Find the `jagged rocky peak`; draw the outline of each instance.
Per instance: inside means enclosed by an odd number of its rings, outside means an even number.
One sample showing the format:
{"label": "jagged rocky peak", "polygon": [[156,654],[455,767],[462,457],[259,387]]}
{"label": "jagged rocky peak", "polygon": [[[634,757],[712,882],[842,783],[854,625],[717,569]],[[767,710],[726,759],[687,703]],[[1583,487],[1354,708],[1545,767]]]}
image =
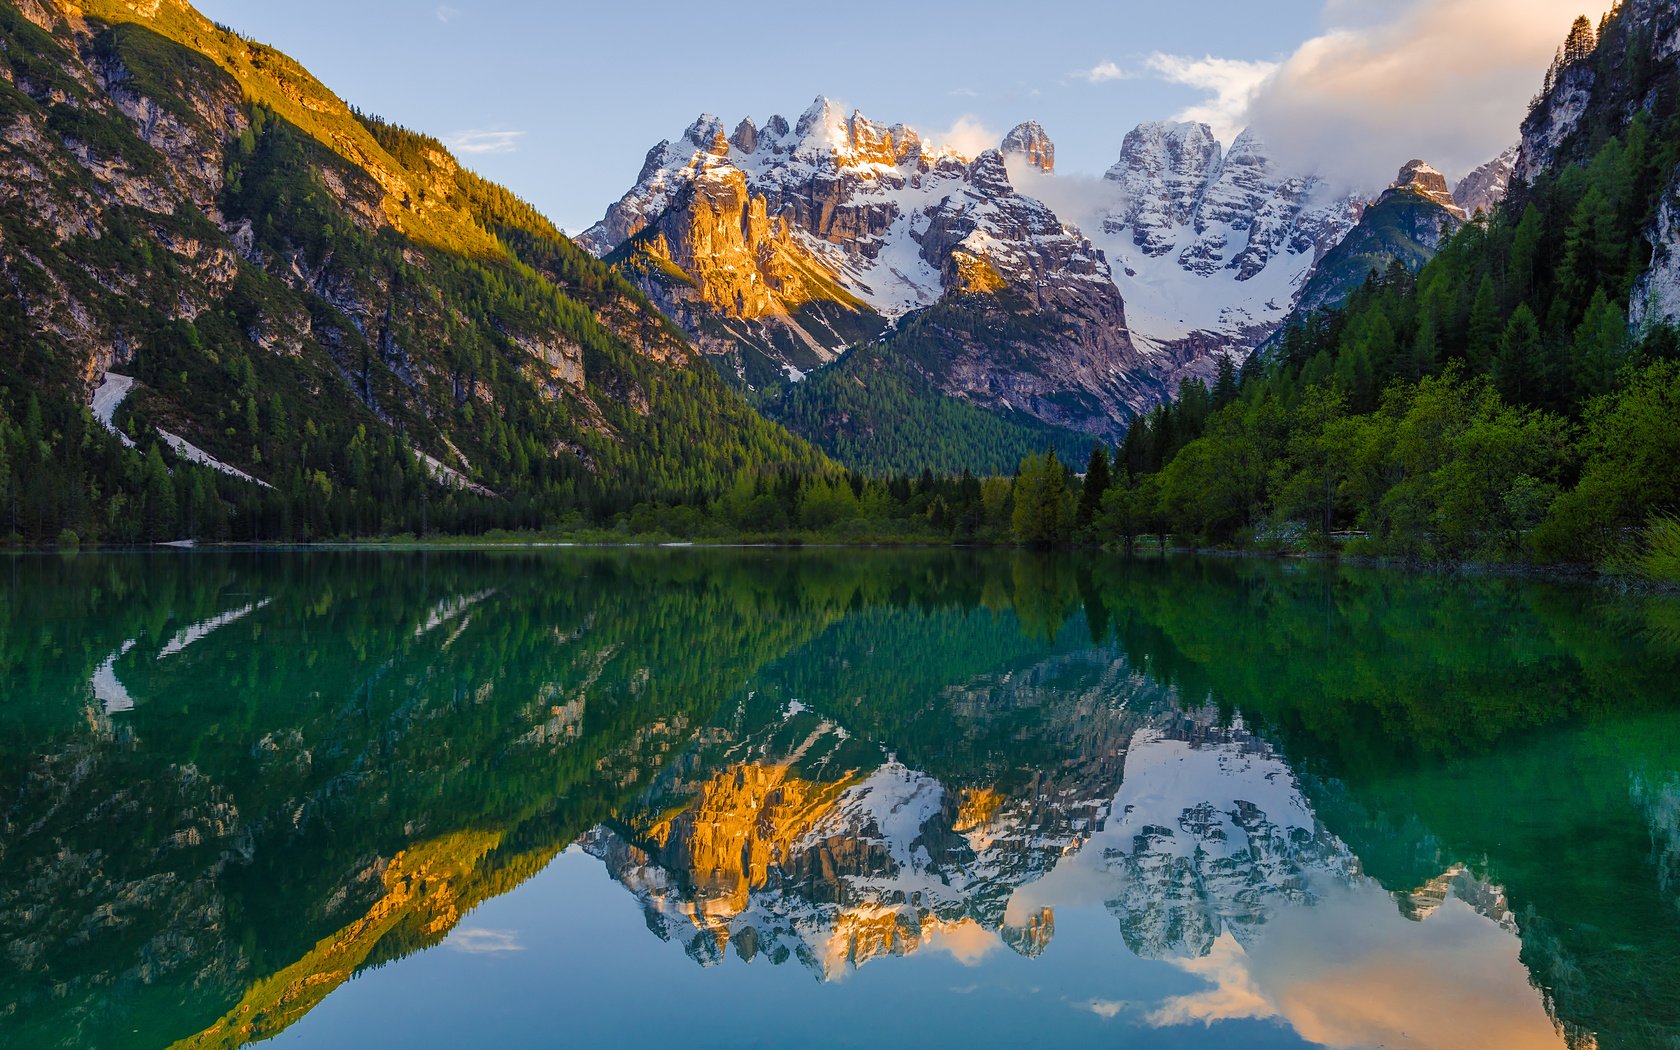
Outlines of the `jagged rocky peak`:
{"label": "jagged rocky peak", "polygon": [[1130,226],[1136,245],[1150,256],[1165,255],[1177,242],[1166,230],[1187,224],[1212,174],[1217,172],[1223,156],[1222,147],[1206,124],[1151,122],[1139,126],[1125,136],[1118,161],[1105,174],[1105,180],[1119,186],[1122,206],[1104,222],[1110,232]]}
{"label": "jagged rocky peak", "polygon": [[1003,157],[1020,156],[1031,166],[1045,173],[1053,173],[1055,166],[1055,146],[1038,122],[1029,121],[1018,125],[1005,136],[1001,145]]}
{"label": "jagged rocky peak", "polygon": [[1491,213],[1495,206],[1505,198],[1521,144],[1511,146],[1496,157],[1476,168],[1458,182],[1453,192],[1453,199],[1468,217],[1480,213]]}
{"label": "jagged rocky peak", "polygon": [[902,124],[888,126],[876,123],[855,109],[849,115],[829,98],[819,96],[800,118],[795,128],[795,135],[801,140],[800,152],[830,153],[843,166],[876,165],[895,168],[915,160],[921,155],[922,140],[914,130]]}
{"label": "jagged rocky peak", "polygon": [[1222,147],[1207,124],[1193,122],[1147,122],[1133,129],[1124,138],[1119,159],[1106,175],[1112,180],[1122,181],[1128,173],[1135,171],[1174,173],[1189,176],[1199,175],[1216,168],[1222,158]]}
{"label": "jagged rocky peak", "polygon": [[1003,151],[993,149],[985,151],[976,158],[970,167],[969,181],[973,188],[989,196],[1005,196],[1014,193],[1014,188],[1009,177]]}
{"label": "jagged rocky peak", "polygon": [[718,142],[722,141],[726,153],[729,141],[725,135],[723,122],[716,116],[709,113],[701,113],[685,132],[684,137],[686,141],[703,150],[715,152]]}
{"label": "jagged rocky peak", "polygon": [[1170,350],[1188,366],[1211,368],[1215,350],[1247,350],[1267,337],[1290,312],[1315,264],[1355,225],[1362,205],[1358,200],[1333,193],[1312,173],[1281,171],[1258,134],[1245,130],[1226,150],[1205,123],[1145,123],[1126,135],[1118,162],[1104,176],[1112,197],[1099,221],[1102,247],[1114,271],[1136,333],[1159,350]]}
{"label": "jagged rocky peak", "polygon": [[1403,166],[1391,186],[1391,190],[1408,190],[1437,203],[1460,219],[1468,217],[1458,204],[1449,188],[1446,178],[1442,173],[1421,159],[1414,159]]}
{"label": "jagged rocky peak", "polygon": [[737,126],[730,138],[730,143],[744,154],[751,155],[756,152],[758,143],[758,129],[750,118],[744,118]]}

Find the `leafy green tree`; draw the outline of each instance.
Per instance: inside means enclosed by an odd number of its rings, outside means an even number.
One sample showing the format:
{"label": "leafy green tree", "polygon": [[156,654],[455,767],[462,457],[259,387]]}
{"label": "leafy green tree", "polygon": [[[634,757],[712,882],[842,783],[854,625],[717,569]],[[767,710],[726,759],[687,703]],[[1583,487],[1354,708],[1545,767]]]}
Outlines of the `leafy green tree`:
{"label": "leafy green tree", "polygon": [[1555,558],[1584,559],[1603,556],[1622,542],[1627,530],[1639,528],[1653,515],[1680,513],[1680,426],[1680,361],[1658,361],[1638,372],[1622,390],[1595,400],[1587,410],[1585,439],[1581,442],[1585,458],[1577,485],[1558,499],[1537,537],[1542,555]]}

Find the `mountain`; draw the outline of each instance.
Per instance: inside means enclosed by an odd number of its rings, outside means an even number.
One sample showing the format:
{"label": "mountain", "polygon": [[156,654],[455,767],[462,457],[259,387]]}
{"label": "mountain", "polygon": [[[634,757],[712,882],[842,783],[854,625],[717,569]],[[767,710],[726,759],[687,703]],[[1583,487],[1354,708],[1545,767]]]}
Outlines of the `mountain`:
{"label": "mountain", "polygon": [[[288,57],[211,23],[182,0],[152,2],[0,2],[0,262],[3,363],[0,433],[13,449],[6,486],[23,504],[13,529],[48,541],[64,526],[90,539],[172,539],[184,532],[284,537],[446,525],[529,524],[636,492],[673,499],[717,488],[742,465],[820,463],[819,455],[756,415],[704,365],[691,344],[636,288],[587,255],[514,195],[467,172],[437,140],[358,114]],[[99,389],[98,419],[121,436],[102,436],[83,410]]]}
{"label": "mountain", "polygon": [[1401,169],[1392,185],[1365,210],[1357,225],[1319,261],[1300,293],[1298,311],[1302,313],[1339,305],[1373,273],[1384,274],[1395,262],[1414,272],[1435,255],[1444,238],[1461,227],[1467,218],[1467,211],[1447,188],[1446,178],[1422,160],[1411,161]]}
{"label": "mountain", "polygon": [[1133,413],[1157,400],[1165,388],[1155,366],[1132,345],[1122,300],[1102,257],[1084,236],[1010,181],[1012,160],[1044,173],[1054,169],[1054,146],[1039,126],[1023,123],[994,148],[971,158],[927,140],[903,124],[883,125],[819,97],[795,123],[773,116],[761,126],[744,119],[730,134],[716,117],[703,114],[678,141],[658,144],[649,154],[636,183],[578,243],[612,262],[677,319],[738,383],[773,388],[834,360],[849,347],[880,335],[892,347],[908,318],[935,306],[953,308],[918,331],[928,344],[913,379],[919,400],[950,398],[1020,421],[1029,429],[1058,428],[1113,439]]}
{"label": "mountain", "polygon": [[[761,390],[760,409],[852,465],[876,469],[1005,469],[1023,453],[1047,445],[1081,458],[1092,438],[1110,441],[1187,378],[1212,379],[1221,355],[1249,351],[1289,315],[1313,266],[1355,225],[1363,205],[1358,197],[1337,197],[1320,179],[1281,171],[1252,132],[1224,149],[1204,124],[1145,124],[1131,133],[1095,197],[1055,175],[1055,146],[1041,126],[1029,122],[1012,129],[997,147],[972,158],[929,142],[904,124],[882,125],[820,98],[797,120],[742,121],[733,129],[704,114],[678,139],[653,147],[634,185],[578,242],[615,265],[683,326],[737,383]],[[927,444],[914,418],[928,419],[947,440]]]}
{"label": "mountain", "polygon": [[[1113,197],[1101,219],[1100,244],[1112,265],[1139,339],[1178,362],[1194,362],[1216,351],[1247,352],[1271,334],[1295,306],[1301,288],[1318,263],[1357,223],[1364,205],[1358,196],[1341,196],[1318,177],[1282,171],[1254,131],[1245,131],[1225,150],[1204,123],[1150,123],[1127,134],[1119,158],[1103,177]],[[1210,362],[1198,370],[1211,378]]]}

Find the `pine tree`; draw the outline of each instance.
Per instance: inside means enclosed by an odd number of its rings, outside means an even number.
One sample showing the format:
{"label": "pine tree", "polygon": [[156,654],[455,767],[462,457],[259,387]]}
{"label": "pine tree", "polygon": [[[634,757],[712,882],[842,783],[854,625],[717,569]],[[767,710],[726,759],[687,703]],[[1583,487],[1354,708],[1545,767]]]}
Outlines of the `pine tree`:
{"label": "pine tree", "polygon": [[1473,371],[1480,373],[1490,371],[1498,349],[1501,329],[1496,288],[1491,277],[1484,277],[1475,296],[1470,316],[1466,356]]}
{"label": "pine tree", "polygon": [[1011,523],[1015,541],[1023,545],[1044,548],[1064,545],[1070,540],[1077,510],[1068,482],[1066,471],[1052,449],[1043,456],[1030,456],[1022,462],[1015,481],[1014,494],[1015,505]]}
{"label": "pine tree", "polygon": [[1625,315],[1617,303],[1612,302],[1601,287],[1596,291],[1582,323],[1576,331],[1571,354],[1571,362],[1575,393],[1579,398],[1588,399],[1608,393],[1615,388],[1618,375],[1628,358],[1629,342]]}
{"label": "pine tree", "polygon": [[1500,340],[1493,370],[1496,385],[1507,401],[1516,404],[1532,403],[1542,395],[1542,342],[1538,322],[1533,310],[1525,303],[1513,313]]}
{"label": "pine tree", "polygon": [[1226,406],[1236,399],[1238,392],[1236,370],[1229,356],[1220,355],[1216,379],[1212,394],[1213,407],[1217,410]]}
{"label": "pine tree", "polygon": [[177,504],[174,484],[164,463],[159,446],[154,441],[145,458],[143,492],[143,523],[146,540],[159,543],[176,537]]}
{"label": "pine tree", "polygon": [[1087,467],[1079,502],[1076,523],[1077,528],[1082,531],[1089,528],[1100,510],[1103,497],[1111,485],[1111,478],[1108,454],[1100,446],[1093,448]]}
{"label": "pine tree", "polygon": [[1540,247],[1545,225],[1543,216],[1535,204],[1529,203],[1526,208],[1515,230],[1511,251],[1507,292],[1510,306],[1530,301],[1534,293],[1536,270],[1539,262]]}
{"label": "pine tree", "polygon": [[1563,63],[1567,66],[1587,60],[1592,56],[1597,44],[1597,40],[1593,25],[1585,16],[1581,15],[1577,17],[1573,23],[1563,49]]}

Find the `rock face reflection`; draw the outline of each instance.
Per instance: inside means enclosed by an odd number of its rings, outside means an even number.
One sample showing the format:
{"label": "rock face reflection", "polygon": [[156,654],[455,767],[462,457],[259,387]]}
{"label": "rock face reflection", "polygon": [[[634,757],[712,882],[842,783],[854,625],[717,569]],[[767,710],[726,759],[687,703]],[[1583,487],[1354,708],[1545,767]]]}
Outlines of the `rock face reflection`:
{"label": "rock face reflection", "polygon": [[1320,1044],[1672,1046],[1680,1009],[1667,991],[1680,976],[1680,714],[1673,709],[1677,654],[1637,624],[1669,607],[1528,583],[1413,581],[1391,575],[1199,563],[1068,562],[1009,556],[575,552],[549,556],[219,556],[34,560],[16,565],[0,613],[0,659],[9,679],[0,725],[0,1036],[5,1045],[237,1046],[281,1032],[356,974],[436,945],[477,905],[517,887],[577,842],[632,896],[653,933],[705,966],[800,966],[825,983],[915,952],[977,967],[1020,956],[1046,966],[1070,930],[1091,931],[1206,988],[1146,1004],[1092,1003],[1090,1011],[1142,1027],[1265,1018]]}

